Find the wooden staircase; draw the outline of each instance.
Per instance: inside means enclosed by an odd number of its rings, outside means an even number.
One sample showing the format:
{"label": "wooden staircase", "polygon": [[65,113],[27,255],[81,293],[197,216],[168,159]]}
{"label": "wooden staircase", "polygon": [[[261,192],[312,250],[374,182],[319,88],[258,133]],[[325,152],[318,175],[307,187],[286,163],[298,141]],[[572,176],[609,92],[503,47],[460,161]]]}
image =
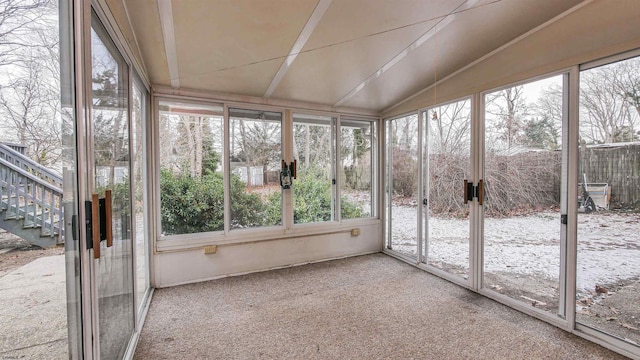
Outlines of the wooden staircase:
{"label": "wooden staircase", "polygon": [[0,143],[0,227],[32,244],[45,248],[54,246],[64,242],[64,222],[62,194],[62,177],[49,170],[6,145]]}

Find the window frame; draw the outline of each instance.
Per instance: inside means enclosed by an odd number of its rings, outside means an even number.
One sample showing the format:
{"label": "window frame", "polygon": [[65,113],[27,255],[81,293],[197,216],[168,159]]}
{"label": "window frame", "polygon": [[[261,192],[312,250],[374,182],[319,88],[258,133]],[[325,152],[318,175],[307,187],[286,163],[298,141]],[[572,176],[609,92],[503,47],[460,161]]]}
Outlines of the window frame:
{"label": "window frame", "polygon": [[[330,146],[329,153],[331,165],[330,174],[332,178],[330,201],[331,201],[331,219],[326,221],[316,221],[304,223],[296,223],[294,217],[292,220],[292,227],[307,227],[313,225],[320,224],[335,223],[339,221],[337,210],[338,203],[337,190],[339,182],[338,183],[337,172],[338,167],[337,160],[337,140],[338,116],[334,114],[334,115],[314,113],[304,110],[293,110],[291,118],[292,124],[291,145],[292,149],[291,153],[293,159],[300,160],[293,157],[294,153],[292,148],[295,144],[295,120],[296,116],[308,116],[323,117],[329,120],[327,124],[330,132]],[[292,211],[295,216],[296,201],[294,192],[292,195]],[[293,186],[296,187],[296,181],[294,181]]]}
{"label": "window frame", "polygon": [[[212,97],[193,96],[180,94],[168,91],[164,92],[156,90],[152,95],[153,116],[152,120],[154,145],[153,173],[158,180],[153,184],[153,200],[157,202],[152,209],[155,223],[154,250],[156,254],[164,252],[194,250],[210,245],[226,245],[287,239],[349,231],[355,226],[364,226],[381,224],[380,211],[379,179],[381,150],[380,139],[381,133],[380,118],[368,115],[358,115],[336,112],[315,110],[297,106],[279,106],[223,100]],[[291,191],[284,191],[282,196],[283,206],[283,220],[281,226],[264,227],[241,229],[230,229],[230,203],[229,171],[224,170],[225,196],[225,230],[219,231],[172,235],[161,235],[161,209],[159,176],[160,172],[159,145],[159,101],[185,103],[204,106],[223,106],[224,149],[223,160],[227,167],[230,153],[229,125],[230,125],[229,109],[236,109],[275,112],[282,113],[282,158],[292,160],[293,132],[293,113],[308,115],[324,116],[336,118],[336,135],[341,134],[339,126],[341,117],[349,119],[369,122],[374,130],[373,135],[372,167],[371,216],[351,219],[340,219],[339,209],[336,209],[336,219],[332,221],[301,224],[293,224],[293,196]],[[337,159],[338,151],[334,150],[336,161],[336,199],[339,198],[341,178],[338,169],[341,164],[341,159]],[[341,145],[340,136],[336,136],[335,144],[337,150]]]}

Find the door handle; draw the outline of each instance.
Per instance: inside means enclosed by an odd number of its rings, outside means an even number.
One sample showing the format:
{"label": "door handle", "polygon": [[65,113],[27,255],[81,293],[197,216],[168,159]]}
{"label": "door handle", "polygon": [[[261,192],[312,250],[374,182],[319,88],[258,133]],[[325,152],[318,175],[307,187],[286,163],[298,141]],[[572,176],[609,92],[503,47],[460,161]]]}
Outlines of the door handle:
{"label": "door handle", "polygon": [[[91,218],[92,240],[94,252],[94,259],[98,259],[101,257],[100,244],[103,236],[103,234],[107,241],[107,247],[113,246],[112,221],[112,189],[105,190],[105,199],[100,199],[97,193],[92,193],[92,201],[91,208],[92,206]],[[101,218],[104,217],[104,227],[105,225],[104,234],[101,230]]]}
{"label": "door handle", "polygon": [[294,159],[293,164],[293,178],[296,179],[297,179],[297,161],[298,160]]}
{"label": "door handle", "polygon": [[109,189],[105,191],[105,206],[104,211],[106,212],[105,216],[106,228],[106,233],[107,247],[111,247],[113,245],[112,222],[112,190]]}
{"label": "door handle", "polygon": [[473,183],[469,183],[465,178],[464,183],[464,204],[468,204],[470,200],[472,201],[474,197],[476,197],[479,205],[483,205],[484,192],[483,189],[483,180],[479,180],[478,185],[474,187]]}
{"label": "door handle", "polygon": [[100,217],[99,198],[97,192],[92,195],[92,215],[91,213],[92,221],[91,227],[92,229],[92,235],[94,255],[94,259],[99,259],[101,254],[100,253]]}
{"label": "door handle", "polygon": [[469,196],[469,189],[468,184],[469,186],[468,180],[465,179],[464,182],[464,204],[468,204]]}

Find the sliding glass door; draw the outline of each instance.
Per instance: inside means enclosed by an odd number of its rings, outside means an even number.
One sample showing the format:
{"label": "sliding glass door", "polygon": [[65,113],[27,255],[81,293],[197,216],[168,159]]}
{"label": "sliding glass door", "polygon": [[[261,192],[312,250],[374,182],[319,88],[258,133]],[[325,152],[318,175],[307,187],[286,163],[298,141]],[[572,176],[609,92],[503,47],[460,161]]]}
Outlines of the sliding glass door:
{"label": "sliding glass door", "polygon": [[547,312],[564,316],[563,291],[561,271],[562,256],[566,247],[566,206],[562,185],[566,180],[566,165],[563,161],[564,138],[563,134],[565,114],[564,85],[569,75],[558,75],[544,79],[491,92],[484,95],[484,173],[482,178],[484,190],[483,213],[483,288],[525,305]]}
{"label": "sliding glass door", "polygon": [[424,241],[422,262],[432,267],[454,275],[465,280],[469,280],[470,230],[470,214],[469,199],[464,197],[464,183],[472,183],[471,158],[471,99],[465,99],[426,110],[421,113],[424,137],[422,148],[422,181],[423,237]]}
{"label": "sliding glass door", "polygon": [[419,143],[419,119],[418,114],[411,114],[391,120],[386,122],[386,158],[387,164],[386,175],[386,200],[387,248],[403,256],[417,260],[419,252],[418,248],[420,232],[418,228],[420,222],[419,213],[419,205],[422,201],[418,197],[419,157],[420,152]]}
{"label": "sliding glass door", "polygon": [[129,107],[130,75],[128,66],[99,19],[95,14],[92,19],[91,50],[92,92],[90,134],[88,146],[91,150],[88,171],[91,196],[91,233],[94,263],[95,285],[97,289],[97,311],[99,335],[99,355],[101,359],[123,359],[134,330],[135,321],[133,240],[131,188],[130,124]]}
{"label": "sliding glass door", "polygon": [[386,231],[387,249],[450,279],[505,301],[556,316],[565,317],[565,277],[567,206],[567,153],[564,144],[568,135],[566,89],[569,74],[561,74],[483,94],[478,103],[485,112],[474,120],[471,99],[464,99],[422,110],[419,115],[411,114],[386,121],[386,182],[387,202]]}
{"label": "sliding glass door", "polygon": [[640,284],[640,180],[639,175],[640,151],[640,58],[636,57],[616,62],[584,68],[580,75],[579,124],[579,148],[578,181],[571,186],[578,186],[577,247],[576,320],[580,328],[597,336],[613,337],[625,346],[632,344],[637,348],[640,343],[640,308],[639,304]]}

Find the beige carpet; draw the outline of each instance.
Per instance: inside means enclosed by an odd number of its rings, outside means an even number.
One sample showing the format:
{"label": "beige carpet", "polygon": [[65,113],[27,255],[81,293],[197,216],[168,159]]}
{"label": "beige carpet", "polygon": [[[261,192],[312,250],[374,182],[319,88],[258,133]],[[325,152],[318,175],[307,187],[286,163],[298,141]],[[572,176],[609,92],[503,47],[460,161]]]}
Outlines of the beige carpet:
{"label": "beige carpet", "polygon": [[135,359],[547,359],[617,359],[622,357],[608,350],[382,254],[376,254],[163,289],[156,289],[136,353]]}

